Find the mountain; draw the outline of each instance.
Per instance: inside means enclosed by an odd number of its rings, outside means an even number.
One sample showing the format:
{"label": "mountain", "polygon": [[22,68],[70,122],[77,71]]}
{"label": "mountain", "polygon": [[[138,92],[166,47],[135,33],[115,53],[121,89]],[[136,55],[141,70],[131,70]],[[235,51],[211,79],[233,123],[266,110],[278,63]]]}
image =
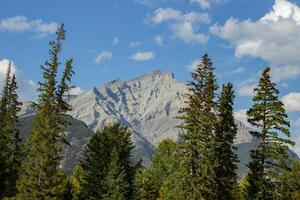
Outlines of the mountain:
{"label": "mountain", "polygon": [[[71,97],[69,101],[72,106],[73,110],[68,113],[71,126],[67,131],[68,139],[73,147],[66,147],[65,152],[69,152],[66,154],[68,160],[63,163],[67,169],[71,169],[80,157],[80,152],[92,134],[89,129],[94,131],[103,127],[106,122],[117,120],[131,129],[133,133],[132,138],[136,146],[133,156],[135,160],[143,159],[145,165],[149,164],[151,156],[156,146],[164,139],[168,138],[177,141],[181,130],[175,127],[181,123],[176,117],[178,115],[178,111],[184,104],[184,95],[187,91],[184,83],[177,81],[172,73],[166,73],[159,71],[154,71],[146,75],[129,81],[116,80],[112,81],[98,88],[93,88],[79,95]],[[249,159],[249,151],[255,147],[256,142],[249,133],[250,129],[241,122],[237,120],[238,134],[235,143],[239,148],[238,152],[241,162],[239,165],[239,174],[241,175],[245,169],[245,164]],[[24,103],[23,107],[20,113],[21,118],[25,119],[31,116],[34,110],[29,103]]]}

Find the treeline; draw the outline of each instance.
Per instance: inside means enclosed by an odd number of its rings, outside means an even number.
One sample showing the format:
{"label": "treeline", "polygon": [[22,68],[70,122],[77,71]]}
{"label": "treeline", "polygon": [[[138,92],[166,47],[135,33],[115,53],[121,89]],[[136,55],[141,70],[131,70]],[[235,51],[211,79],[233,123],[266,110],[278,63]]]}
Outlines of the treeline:
{"label": "treeline", "polygon": [[241,199],[248,200],[295,200],[300,199],[300,162],[291,159],[288,155],[289,146],[295,144],[290,140],[289,123],[283,105],[278,96],[279,92],[275,83],[270,80],[270,68],[266,68],[262,73],[258,84],[255,88],[252,107],[247,111],[248,122],[254,127],[251,133],[259,141],[256,149],[252,150],[247,172],[240,182],[236,175],[238,159],[234,143],[237,133],[237,128],[233,117],[234,95],[233,85],[229,83],[222,86],[220,93],[214,72],[214,66],[208,55],[204,55],[192,74],[192,78],[187,86],[189,90],[186,96],[185,106],[178,112],[178,118],[182,120],[182,125],[177,127],[182,130],[179,142],[168,140],[162,141],[158,146],[153,156],[151,165],[146,168],[142,167],[141,162],[134,163],[131,157],[134,146],[131,140],[131,131],[118,123],[109,123],[101,130],[96,131],[83,152],[83,158],[74,169],[69,178],[60,166],[62,159],[62,145],[69,145],[64,136],[64,128],[69,125],[62,117],[72,109],[67,100],[71,89],[71,78],[74,73],[72,69],[72,59],[68,59],[64,64],[62,76],[58,79],[58,71],[61,64],[60,54],[65,34],[64,25],[58,27],[56,40],[50,42],[50,59],[42,65],[43,81],[39,83],[39,93],[33,125],[29,139],[22,141],[19,132],[17,113],[22,105],[18,100],[16,78],[9,66],[0,102],[0,199],[37,200],[83,200],[87,199],[96,200],[159,200],[236,200]]}

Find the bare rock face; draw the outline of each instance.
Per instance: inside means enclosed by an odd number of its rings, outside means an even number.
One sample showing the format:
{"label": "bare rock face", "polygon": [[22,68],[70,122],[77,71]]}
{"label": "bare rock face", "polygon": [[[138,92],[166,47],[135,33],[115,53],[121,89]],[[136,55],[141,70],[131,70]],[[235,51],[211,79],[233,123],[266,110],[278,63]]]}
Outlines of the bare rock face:
{"label": "bare rock face", "polygon": [[[133,132],[132,138],[136,146],[134,154],[135,159],[143,159],[145,164],[149,163],[150,159],[155,147],[163,140],[168,138],[177,141],[181,130],[175,127],[181,123],[177,118],[179,109],[184,106],[184,94],[187,92],[185,84],[175,80],[173,73],[164,73],[160,71],[154,71],[146,75],[135,79],[126,81],[118,80],[112,81],[98,88],[93,88],[77,96],[73,96],[70,100],[73,110],[67,114],[78,120],[82,121],[92,130],[101,129],[106,122],[116,120],[120,121],[124,125],[128,126]],[[238,128],[238,134],[235,143],[238,145],[245,143],[252,143],[253,139],[249,133],[249,129],[240,121],[236,121]],[[33,111],[29,103],[25,103],[20,114],[24,116],[30,115]],[[81,143],[75,153],[80,152],[87,140],[85,136],[83,143],[78,141],[77,137],[70,137],[71,140],[76,140],[75,144]],[[70,151],[69,156],[73,153]]]}
{"label": "bare rock face", "polygon": [[[158,71],[154,71],[144,76],[128,81],[115,80],[99,88],[94,88],[71,99],[70,103],[74,108],[69,114],[75,118],[84,121],[88,126],[94,130],[102,127],[106,121],[115,120],[119,120],[124,124],[128,126],[137,134],[145,139],[154,146],[164,139],[169,138],[177,141],[180,130],[175,127],[181,123],[176,117],[178,116],[178,111],[184,104],[184,94],[187,93],[185,84],[175,80],[173,73],[165,73]],[[251,142],[252,138],[247,127],[244,126],[241,122],[237,121],[239,132],[235,143]]]}

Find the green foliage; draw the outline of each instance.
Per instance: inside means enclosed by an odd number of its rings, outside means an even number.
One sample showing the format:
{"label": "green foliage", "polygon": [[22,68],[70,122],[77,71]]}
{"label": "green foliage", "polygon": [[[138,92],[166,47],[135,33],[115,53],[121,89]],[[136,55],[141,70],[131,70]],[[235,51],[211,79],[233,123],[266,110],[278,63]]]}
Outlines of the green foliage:
{"label": "green foliage", "polygon": [[26,144],[26,157],[22,165],[21,175],[17,185],[19,192],[18,197],[21,199],[62,199],[66,192],[67,180],[65,173],[59,167],[62,159],[61,155],[62,143],[64,141],[63,130],[66,124],[62,118],[62,115],[68,110],[69,106],[66,101],[65,95],[67,95],[71,86],[68,85],[73,72],[70,59],[66,62],[63,76],[62,80],[58,86],[57,83],[57,73],[59,65],[60,65],[59,58],[62,42],[65,38],[65,33],[64,26],[61,24],[56,33],[57,35],[56,40],[49,43],[50,47],[49,55],[51,56],[50,61],[45,62],[44,66],[42,66],[44,82],[39,82],[39,100],[37,106],[37,112],[33,124],[30,137]]}
{"label": "green foliage", "polygon": [[187,95],[187,100],[186,102],[187,106],[180,111],[181,116],[178,118],[183,120],[183,125],[180,127],[185,131],[181,136],[183,143],[182,147],[184,152],[183,164],[186,168],[185,175],[185,185],[187,193],[187,199],[204,199],[208,200],[217,198],[216,193],[217,188],[216,179],[214,171],[217,165],[214,148],[216,145],[214,136],[217,117],[214,111],[216,109],[215,94],[218,87],[216,83],[213,64],[207,54],[202,57],[201,63],[192,74],[193,81],[189,82],[189,91]]}
{"label": "green foliage", "polygon": [[16,182],[18,178],[22,157],[23,154],[21,146],[21,140],[19,136],[19,131],[17,128],[18,120],[17,113],[20,109],[21,104],[18,100],[17,90],[18,88],[15,74],[11,75],[11,67],[9,62],[9,65],[6,77],[5,86],[4,86],[0,103],[0,199],[4,197],[11,197],[15,195],[17,191],[16,186]]}
{"label": "green foliage", "polygon": [[80,166],[82,165],[76,165],[72,172],[71,176],[70,177],[70,181],[71,193],[70,191],[73,200],[79,200],[84,199],[81,196],[82,187],[84,176],[84,172],[82,167]]}
{"label": "green foliage", "polygon": [[119,163],[119,157],[118,152],[115,147],[112,151],[111,159],[109,167],[109,170],[106,176],[104,181],[106,186],[106,192],[103,196],[103,200],[122,200],[126,199],[126,193],[128,189],[128,184],[126,180],[126,175],[125,171],[121,165]]}
{"label": "green foliage", "polygon": [[282,199],[287,200],[299,200],[300,198],[300,161],[298,160],[294,160],[292,163],[290,171],[286,171],[282,174],[281,179],[280,192]]}
{"label": "green foliage", "polygon": [[218,122],[216,127],[215,138],[216,145],[215,148],[215,159],[217,160],[218,164],[215,169],[217,189],[216,191],[218,200],[227,200],[234,199],[238,189],[236,179],[237,181],[237,173],[236,175],[237,167],[236,162],[239,162],[236,154],[234,151],[235,147],[233,146],[237,133],[237,128],[234,120],[233,113],[233,107],[234,93],[232,84],[223,85],[222,91],[218,101]]}
{"label": "green foliage", "polygon": [[[178,154],[178,144],[177,144],[171,140],[163,140],[158,146],[152,158],[152,163],[150,167],[140,172],[137,176],[136,181],[138,193],[138,199],[144,199],[155,200],[162,197],[160,196],[172,195],[170,194],[175,192],[170,190],[175,190],[175,189],[169,182],[172,178],[172,182],[175,181],[174,183],[177,184],[179,180],[174,180],[173,178],[177,172],[178,172],[179,164],[180,163],[177,158]],[[175,191],[178,193],[178,190]]]}
{"label": "green foliage", "polygon": [[105,198],[110,199],[114,198],[123,199],[132,199],[134,195],[133,179],[135,178],[136,166],[131,161],[131,152],[134,147],[130,138],[131,134],[127,127],[122,127],[119,123],[106,125],[102,131],[97,131],[84,150],[84,159],[81,164],[84,171],[84,175],[82,187],[82,194],[85,199],[101,199]]}
{"label": "green foliage", "polygon": [[[251,151],[251,160],[248,166],[249,170],[248,175],[248,182],[249,184],[244,193],[248,199],[275,199],[279,197],[280,174],[287,170],[288,154],[287,156],[288,145],[293,145],[292,141],[287,138],[290,136],[289,129],[289,123],[286,118],[287,116],[282,103],[278,96],[279,92],[276,88],[276,83],[271,82],[269,74],[271,68],[266,68],[263,72],[258,85],[254,90],[253,105],[247,112],[248,122],[256,128],[256,131],[252,131],[251,134],[259,140],[259,144],[257,149]],[[280,134],[287,136],[283,139]]]}

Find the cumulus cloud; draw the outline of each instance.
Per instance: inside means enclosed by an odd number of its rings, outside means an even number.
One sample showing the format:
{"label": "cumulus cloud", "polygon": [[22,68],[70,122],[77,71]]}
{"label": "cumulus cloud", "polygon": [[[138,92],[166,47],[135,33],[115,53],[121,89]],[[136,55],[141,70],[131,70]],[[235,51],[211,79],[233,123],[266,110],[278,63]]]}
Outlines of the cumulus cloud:
{"label": "cumulus cloud", "polygon": [[164,40],[162,36],[157,35],[157,37],[156,35],[153,39],[156,44],[160,46],[163,46],[164,44]]}
{"label": "cumulus cloud", "polygon": [[199,23],[205,24],[209,24],[211,20],[209,15],[206,13],[191,12],[184,14],[179,10],[177,10],[170,8],[160,8],[156,10],[155,10],[153,15],[149,17],[148,16],[148,21],[154,24],[160,24],[165,22],[169,22],[170,27],[173,34],[172,33],[173,38],[183,40],[185,43],[190,44],[203,44],[207,42],[209,38],[208,36],[202,33],[198,33],[196,26],[196,24],[199,25]]}
{"label": "cumulus cloud", "polygon": [[133,41],[129,43],[129,46],[132,47],[136,47],[140,45],[142,43],[138,41]]}
{"label": "cumulus cloud", "polygon": [[114,37],[112,43],[113,45],[117,45],[119,42],[119,41],[118,37]]}
{"label": "cumulus cloud", "polygon": [[236,110],[234,113],[234,118],[240,121],[244,124],[249,127],[251,127],[251,126],[247,121],[247,117],[246,112],[247,114],[247,109],[238,109],[240,110]]}
{"label": "cumulus cloud", "polygon": [[54,33],[57,29],[57,23],[53,22],[48,23],[42,22],[44,21],[40,19],[34,20],[29,20],[27,17],[23,16],[14,16],[16,17],[5,18],[0,20],[0,31],[22,32],[27,31],[31,31],[35,32],[39,34],[39,36],[45,36],[49,34]]}
{"label": "cumulus cloud", "polygon": [[246,56],[256,57],[261,58],[275,66],[273,69],[275,75],[276,81],[292,78],[300,75],[300,65],[298,64],[300,61],[300,10],[299,6],[287,0],[276,0],[272,10],[256,21],[250,19],[243,21],[233,18],[228,19],[223,26],[215,25],[210,28],[211,32],[228,41],[235,49],[235,56],[239,58]]}
{"label": "cumulus cloud", "polygon": [[1,91],[4,85],[4,81],[6,76],[9,63],[11,64],[11,68],[12,74],[15,74],[17,79],[18,87],[19,85],[18,92],[20,100],[35,100],[37,96],[37,92],[36,90],[38,86],[37,85],[34,81],[25,79],[22,73],[16,66],[13,62],[7,59],[2,59],[4,60],[0,60],[0,87]]}
{"label": "cumulus cloud", "polygon": [[213,3],[224,3],[230,0],[190,0],[191,5],[192,4],[196,4],[198,5],[203,9],[209,9]]}
{"label": "cumulus cloud", "polygon": [[155,57],[155,53],[151,51],[147,52],[138,52],[134,54],[130,57],[132,60],[139,61],[145,61],[153,59]]}
{"label": "cumulus cloud", "polygon": [[237,92],[239,96],[253,96],[253,90],[256,85],[255,84],[251,85],[248,85],[246,84],[238,88]]}
{"label": "cumulus cloud", "polygon": [[190,64],[186,65],[186,68],[190,71],[192,72],[193,71],[196,69],[197,65],[199,65],[200,61],[201,63],[201,58],[200,58],[193,60]]}
{"label": "cumulus cloud", "polygon": [[78,95],[84,92],[79,86],[75,86],[75,87],[71,89],[70,94],[73,95]]}
{"label": "cumulus cloud", "polygon": [[102,61],[107,60],[111,60],[112,58],[112,53],[107,51],[103,51],[97,55],[94,60],[96,64],[100,64]]}
{"label": "cumulus cloud", "polygon": [[[281,99],[284,104],[285,108],[287,112],[300,112],[300,93],[294,92],[292,92],[282,97],[282,99]],[[299,126],[300,128],[300,124],[299,122]]]}
{"label": "cumulus cloud", "polygon": [[235,69],[224,74],[227,75],[231,75],[243,73],[245,70],[245,68],[243,67],[239,67]]}

